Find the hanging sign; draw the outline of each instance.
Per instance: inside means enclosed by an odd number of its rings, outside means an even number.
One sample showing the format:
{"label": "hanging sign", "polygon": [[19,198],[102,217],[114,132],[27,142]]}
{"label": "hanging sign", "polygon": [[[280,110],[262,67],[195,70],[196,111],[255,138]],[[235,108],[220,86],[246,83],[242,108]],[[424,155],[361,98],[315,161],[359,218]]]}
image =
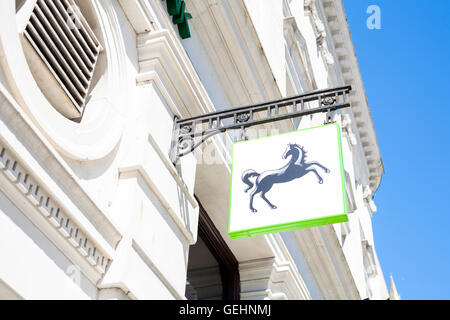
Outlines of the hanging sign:
{"label": "hanging sign", "polygon": [[286,133],[274,136],[239,142],[233,144],[233,153],[231,183],[229,227],[229,236],[233,239],[242,238],[265,234],[337,223],[348,221],[344,168],[343,164],[340,127],[336,122],[318,127]]}

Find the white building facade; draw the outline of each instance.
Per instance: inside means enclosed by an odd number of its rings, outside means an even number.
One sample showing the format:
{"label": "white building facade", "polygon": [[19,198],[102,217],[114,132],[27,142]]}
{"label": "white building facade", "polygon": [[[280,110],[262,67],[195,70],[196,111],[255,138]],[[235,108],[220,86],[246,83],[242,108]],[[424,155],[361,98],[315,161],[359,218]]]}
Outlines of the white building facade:
{"label": "white building facade", "polygon": [[[169,8],[176,0],[4,0],[0,5],[0,299],[382,299],[388,299],[389,295],[374,245],[371,218],[376,209],[372,196],[379,186],[383,172],[381,157],[360,73],[341,0],[188,0],[178,3],[193,17],[175,25]],[[345,223],[236,240],[231,240],[227,234],[230,170],[230,147],[237,134],[222,134],[209,139],[194,153],[184,156],[175,168],[169,159],[174,117],[186,118],[216,111],[343,85],[352,85],[350,108],[336,112],[333,120],[341,123],[350,221]],[[287,120],[259,127],[258,135],[296,130],[324,123],[325,115],[319,114],[301,119]],[[184,38],[186,25],[191,36]]]}

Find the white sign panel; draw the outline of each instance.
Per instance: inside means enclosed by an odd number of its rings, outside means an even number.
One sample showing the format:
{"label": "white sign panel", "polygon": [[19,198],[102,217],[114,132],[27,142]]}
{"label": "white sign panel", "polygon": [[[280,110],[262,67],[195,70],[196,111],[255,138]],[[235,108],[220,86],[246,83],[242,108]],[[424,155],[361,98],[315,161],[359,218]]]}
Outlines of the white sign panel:
{"label": "white sign panel", "polygon": [[343,165],[340,126],[336,123],[253,140],[237,142],[233,146],[232,176],[230,202],[229,233],[230,237],[234,239],[270,233],[348,221],[345,187],[345,177]]}

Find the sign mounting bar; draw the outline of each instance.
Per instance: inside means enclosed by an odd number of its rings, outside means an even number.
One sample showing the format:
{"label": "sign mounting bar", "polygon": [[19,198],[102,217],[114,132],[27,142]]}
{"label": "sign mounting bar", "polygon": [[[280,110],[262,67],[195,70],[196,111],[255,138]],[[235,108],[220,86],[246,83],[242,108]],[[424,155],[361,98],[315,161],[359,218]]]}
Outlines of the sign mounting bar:
{"label": "sign mounting bar", "polygon": [[[336,88],[315,91],[310,93],[300,95],[243,107],[239,107],[210,113],[194,117],[183,119],[175,117],[172,141],[169,157],[173,164],[176,164],[178,158],[188,154],[194,150],[210,137],[228,130],[240,129],[244,130],[249,127],[291,118],[300,117],[317,113],[327,113],[326,122],[331,122],[332,116],[332,112],[340,109],[350,107],[349,94],[351,90],[351,86],[345,86]],[[318,107],[305,109],[305,104],[311,102],[318,102]]]}

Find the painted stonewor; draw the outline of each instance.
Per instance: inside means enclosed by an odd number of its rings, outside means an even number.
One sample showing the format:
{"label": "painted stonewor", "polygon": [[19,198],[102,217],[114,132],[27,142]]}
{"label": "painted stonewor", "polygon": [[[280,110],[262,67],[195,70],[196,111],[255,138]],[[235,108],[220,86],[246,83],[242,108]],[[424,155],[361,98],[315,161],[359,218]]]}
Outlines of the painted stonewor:
{"label": "painted stonewor", "polygon": [[233,158],[230,203],[229,234],[233,239],[323,225],[348,221],[345,187],[345,174],[342,157],[340,126],[336,123],[326,125],[253,140],[236,142],[233,146]]}

